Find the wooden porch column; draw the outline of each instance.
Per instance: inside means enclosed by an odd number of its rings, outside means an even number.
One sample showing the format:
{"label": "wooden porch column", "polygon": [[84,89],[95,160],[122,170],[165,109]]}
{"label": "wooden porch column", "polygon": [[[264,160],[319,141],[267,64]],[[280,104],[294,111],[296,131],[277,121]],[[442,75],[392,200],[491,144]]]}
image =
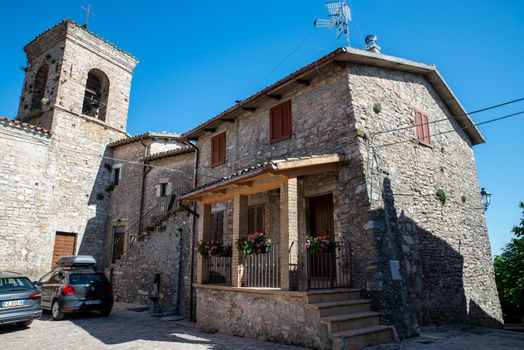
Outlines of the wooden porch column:
{"label": "wooden porch column", "polygon": [[[280,186],[280,281],[281,289],[285,290],[289,290],[291,285],[290,276],[290,272],[297,269],[293,266],[298,266],[298,181],[296,177],[290,178]],[[290,269],[290,263],[292,267]]]}
{"label": "wooden porch column", "polygon": [[243,270],[242,272],[241,266],[243,257],[235,246],[236,240],[241,236],[246,236],[248,229],[248,197],[245,195],[236,195],[233,200],[233,217],[232,240],[232,257],[231,270],[232,287],[241,287],[242,277]]}
{"label": "wooden porch column", "polygon": [[[212,209],[211,205],[205,204],[200,204],[200,215],[198,223],[198,232],[197,241],[204,240],[208,239],[210,233],[212,222]],[[208,274],[208,267],[207,258],[202,257],[200,254],[196,253],[197,255],[197,267],[196,274],[197,272],[196,281],[199,285],[200,284],[207,282]],[[196,241],[195,243],[195,249],[196,247]]]}

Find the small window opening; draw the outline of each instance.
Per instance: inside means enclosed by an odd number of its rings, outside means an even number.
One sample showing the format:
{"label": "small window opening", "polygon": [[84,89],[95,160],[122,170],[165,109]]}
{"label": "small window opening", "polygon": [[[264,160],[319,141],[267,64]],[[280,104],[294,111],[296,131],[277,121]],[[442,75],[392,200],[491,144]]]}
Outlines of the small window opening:
{"label": "small window opening", "polygon": [[101,71],[97,69],[92,69],[88,74],[85,91],[82,112],[82,114],[105,121],[107,108],[109,85],[109,81],[106,75]]}
{"label": "small window opening", "polygon": [[38,70],[34,81],[33,88],[33,93],[31,103],[31,111],[39,111],[43,108],[42,100],[45,96],[45,92],[47,83],[47,79],[49,71],[49,67],[47,64],[43,64]]}

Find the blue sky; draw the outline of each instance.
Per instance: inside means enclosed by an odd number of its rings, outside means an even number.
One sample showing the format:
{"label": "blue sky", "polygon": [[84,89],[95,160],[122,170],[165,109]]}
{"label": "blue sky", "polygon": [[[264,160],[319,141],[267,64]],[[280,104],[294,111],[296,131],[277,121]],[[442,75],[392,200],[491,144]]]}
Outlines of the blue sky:
{"label": "blue sky", "polygon": [[[90,21],[90,29],[138,57],[140,61],[134,76],[128,126],[128,131],[133,134],[151,130],[183,132],[213,116],[268,84],[344,44],[342,40],[337,41],[333,32],[325,29],[312,29],[313,19],[325,16],[324,0],[208,1],[113,1],[91,0],[95,16]],[[352,47],[363,48],[365,34],[376,33],[384,53],[426,63],[435,63],[465,108],[470,111],[524,96],[524,44],[524,2],[517,0],[482,1],[350,0],[354,20],[351,24]],[[486,214],[493,251],[496,255],[512,236],[510,230],[520,217],[518,202],[524,200],[524,136],[524,116],[480,127],[488,142],[475,148],[481,185],[493,193],[492,204]],[[87,5],[87,0],[3,1],[0,16],[0,37],[2,44],[2,58],[0,68],[0,115],[12,117],[16,114],[23,77],[20,67],[25,65],[23,45],[64,18],[71,18],[82,24],[86,15],[80,8]],[[477,122],[524,109],[524,102],[473,116]],[[280,62],[298,47],[297,51],[282,63]]]}

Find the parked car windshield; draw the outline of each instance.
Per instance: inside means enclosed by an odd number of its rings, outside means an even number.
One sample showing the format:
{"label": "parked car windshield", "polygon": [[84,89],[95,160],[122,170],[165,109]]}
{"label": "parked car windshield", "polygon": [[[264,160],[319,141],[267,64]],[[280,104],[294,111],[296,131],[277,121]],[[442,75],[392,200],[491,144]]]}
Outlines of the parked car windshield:
{"label": "parked car windshield", "polygon": [[33,289],[32,283],[25,277],[11,277],[7,278],[0,278],[0,293],[9,293],[15,291],[24,291],[28,290]]}
{"label": "parked car windshield", "polygon": [[81,284],[102,283],[106,284],[109,282],[108,281],[104,275],[100,273],[83,273],[81,274],[71,274],[69,278],[69,283],[73,285],[77,284]]}

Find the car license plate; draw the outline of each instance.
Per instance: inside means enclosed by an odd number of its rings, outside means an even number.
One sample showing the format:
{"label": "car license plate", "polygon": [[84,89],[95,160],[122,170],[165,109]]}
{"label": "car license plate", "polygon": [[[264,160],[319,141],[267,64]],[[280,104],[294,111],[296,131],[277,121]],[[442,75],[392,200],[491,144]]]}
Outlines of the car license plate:
{"label": "car license plate", "polygon": [[22,306],[25,304],[24,300],[12,300],[10,301],[5,301],[1,303],[2,308],[6,308],[13,307]]}
{"label": "car license plate", "polygon": [[99,304],[102,302],[99,300],[86,300],[85,302],[84,300],[84,305],[92,305]]}

